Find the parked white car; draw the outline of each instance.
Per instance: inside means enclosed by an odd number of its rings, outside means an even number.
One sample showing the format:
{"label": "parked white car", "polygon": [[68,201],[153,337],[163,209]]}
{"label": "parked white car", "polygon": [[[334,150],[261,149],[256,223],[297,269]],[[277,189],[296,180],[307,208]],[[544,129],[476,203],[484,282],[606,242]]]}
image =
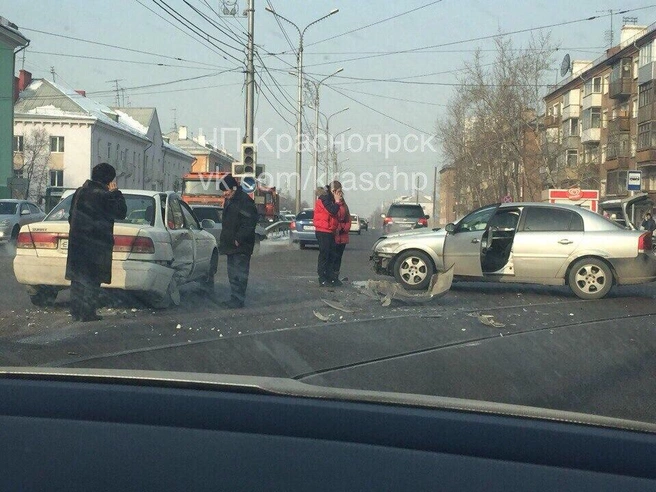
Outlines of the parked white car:
{"label": "parked white car", "polygon": [[355,231],[359,236],[361,233],[361,227],[360,220],[358,215],[352,215],[350,216],[351,220],[351,223],[350,232],[354,233]]}
{"label": "parked white car", "polygon": [[656,281],[656,256],[652,251],[652,237],[650,233],[625,229],[600,215],[580,207],[545,203],[507,203],[487,206],[474,211],[454,224],[449,224],[442,230],[425,229],[420,231],[390,234],[379,239],[373,247],[372,262],[377,273],[393,275],[404,288],[411,290],[425,289],[434,273],[452,268],[456,280],[488,281],[550,285],[568,285],[577,296],[584,299],[599,299],[607,295],[613,285],[639,284]]}
{"label": "parked white car", "polygon": [[0,244],[16,241],[21,227],[27,224],[44,220],[45,214],[35,203],[26,200],[10,199],[2,199],[0,202]]}
{"label": "parked white car", "polygon": [[[127,206],[126,220],[115,221],[114,232],[114,243],[111,284],[102,284],[106,288],[132,291],[152,307],[163,308],[180,303],[179,286],[192,281],[200,281],[207,290],[212,291],[218,264],[218,250],[216,241],[213,235],[203,230],[202,223],[209,227],[211,221],[199,223],[187,204],[175,193],[137,190],[122,190]],[[63,195],[62,200],[47,216],[44,221],[23,226],[17,240],[17,250],[14,262],[14,272],[18,282],[27,286],[32,302],[40,306],[53,303],[59,291],[71,285],[65,278],[69,228],[68,218],[73,191],[68,191]]]}

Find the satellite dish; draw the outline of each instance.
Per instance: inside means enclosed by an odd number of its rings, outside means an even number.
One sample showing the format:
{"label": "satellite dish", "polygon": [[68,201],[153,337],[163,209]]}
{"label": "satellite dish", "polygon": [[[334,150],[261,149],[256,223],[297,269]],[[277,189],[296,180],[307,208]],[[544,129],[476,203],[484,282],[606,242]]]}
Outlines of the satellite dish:
{"label": "satellite dish", "polygon": [[571,62],[570,55],[566,54],[563,59],[561,64],[560,73],[563,77],[570,71],[571,67]]}

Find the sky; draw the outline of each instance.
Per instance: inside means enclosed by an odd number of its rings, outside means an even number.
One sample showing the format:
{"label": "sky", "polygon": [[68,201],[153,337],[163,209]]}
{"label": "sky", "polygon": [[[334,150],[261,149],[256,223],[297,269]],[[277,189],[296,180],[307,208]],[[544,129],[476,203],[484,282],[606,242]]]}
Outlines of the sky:
{"label": "sky", "polygon": [[[564,1],[410,0],[394,2],[379,0],[255,0],[256,82],[256,136],[264,136],[258,147],[258,162],[264,163],[271,177],[288,192],[285,176],[295,170],[296,157],[288,142],[296,135],[297,83],[295,72],[299,34],[291,24],[281,20],[289,43],[275,17],[264,9],[270,3],[277,12],[302,28],[336,8],[339,12],[308,28],[304,36],[304,74],[315,82],[343,67],[343,71],[325,81],[320,90],[320,111],[328,117],[346,107],[350,109],[330,117],[330,134],[337,135],[338,160],[346,172],[346,197],[352,211],[366,217],[376,207],[403,195],[414,194],[416,183],[422,188],[421,195],[431,195],[434,170],[444,165],[436,132],[436,120],[445,117],[445,106],[456,91],[459,72],[478,48],[490,50],[493,36],[507,33],[517,48],[525,46],[532,32],[550,32],[554,43],[560,47],[554,56],[552,84],[559,79],[558,70],[565,52],[575,60],[593,60],[604,54],[612,21],[608,11],[632,10],[613,15],[613,32],[617,44],[623,16],[635,16],[640,26],[656,22],[656,5],[644,0],[580,2]],[[243,133],[245,122],[244,54],[246,19],[242,16],[218,18],[225,4],[236,4],[240,13],[244,11],[246,0],[0,0],[0,15],[15,23],[31,43],[24,55],[17,58],[17,69],[24,66],[36,78],[49,78],[69,88],[86,90],[87,96],[107,105],[116,105],[115,85],[119,84],[120,105],[157,108],[163,131],[171,130],[175,124],[187,126],[195,136],[201,132],[234,155],[239,156],[239,139],[231,128]],[[302,180],[304,184],[314,162],[313,153],[303,152]],[[305,106],[304,130],[314,130],[315,110]],[[167,6],[194,24],[185,26],[166,13]],[[191,30],[201,28],[210,38],[212,45]],[[302,197],[309,202],[312,188],[309,181]],[[211,19],[205,21],[192,7]]]}

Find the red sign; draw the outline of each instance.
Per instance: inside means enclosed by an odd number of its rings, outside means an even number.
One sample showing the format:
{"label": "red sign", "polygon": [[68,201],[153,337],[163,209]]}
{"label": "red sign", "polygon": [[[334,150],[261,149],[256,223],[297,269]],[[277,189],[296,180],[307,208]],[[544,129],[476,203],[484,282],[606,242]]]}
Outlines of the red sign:
{"label": "red sign", "polygon": [[584,197],[583,196],[583,192],[581,188],[579,187],[572,187],[567,190],[569,200],[573,200],[574,201],[579,200]]}
{"label": "red sign", "polygon": [[503,203],[511,203],[513,201],[511,196],[509,194],[505,196],[504,196],[502,200]]}

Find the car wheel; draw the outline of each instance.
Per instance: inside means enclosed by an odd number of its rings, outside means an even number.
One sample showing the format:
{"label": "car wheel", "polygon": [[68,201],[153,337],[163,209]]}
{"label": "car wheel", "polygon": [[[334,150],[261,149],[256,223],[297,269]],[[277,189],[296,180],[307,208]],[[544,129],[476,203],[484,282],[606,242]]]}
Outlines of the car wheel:
{"label": "car wheel", "polygon": [[397,281],[407,290],[421,290],[427,288],[434,273],[434,266],[429,256],[420,251],[408,251],[401,254],[394,263],[394,275]]}
{"label": "car wheel", "polygon": [[306,243],[301,241],[302,242],[299,242],[300,249],[302,250],[306,249]]}
{"label": "car wheel", "polygon": [[603,298],[610,291],[613,281],[613,275],[609,266],[604,262],[595,258],[584,258],[575,262],[571,267],[568,278],[568,284],[572,291],[580,298],[588,300]]}
{"label": "car wheel", "polygon": [[11,241],[15,243],[17,240],[19,234],[20,228],[19,224],[18,226],[17,224],[13,229],[11,235]]}
{"label": "car wheel", "polygon": [[358,235],[361,235],[361,230],[358,230]]}
{"label": "car wheel", "polygon": [[209,271],[207,276],[201,281],[201,285],[204,292],[208,295],[214,294],[215,276],[218,270],[218,252],[214,251],[211,258]]}
{"label": "car wheel", "polygon": [[56,299],[58,293],[58,289],[54,287],[48,286],[36,286],[32,289],[33,293],[30,294],[30,299],[33,305],[40,307],[53,306]]}

